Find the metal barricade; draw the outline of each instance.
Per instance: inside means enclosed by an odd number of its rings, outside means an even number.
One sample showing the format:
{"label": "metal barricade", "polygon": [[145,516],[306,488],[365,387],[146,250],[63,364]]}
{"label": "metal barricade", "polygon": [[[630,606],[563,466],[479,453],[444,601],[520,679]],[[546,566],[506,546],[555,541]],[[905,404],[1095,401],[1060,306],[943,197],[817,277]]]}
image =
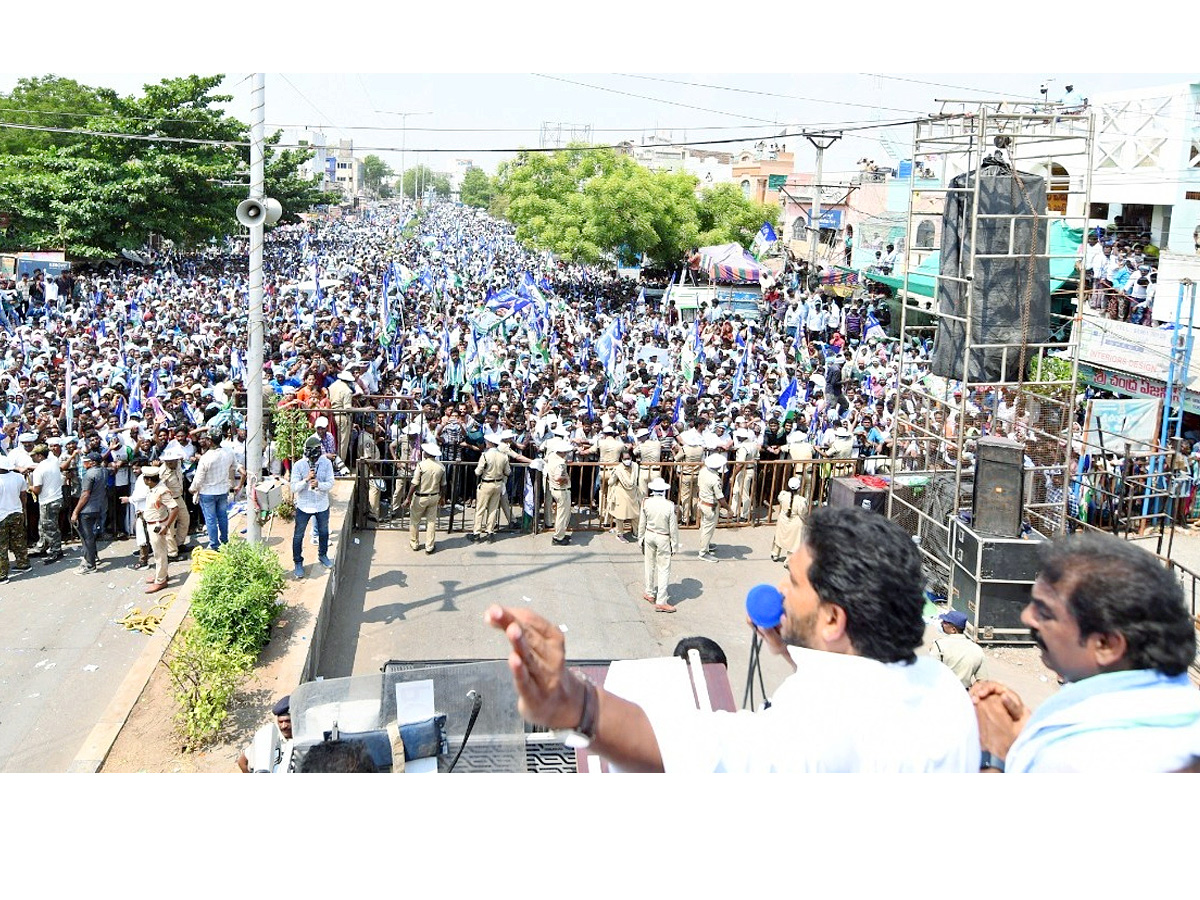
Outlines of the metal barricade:
{"label": "metal barricade", "polygon": [[[722,509],[717,527],[724,528],[775,524],[778,498],[792,476],[801,478],[801,494],[808,499],[810,508],[826,504],[830,479],[861,473],[862,460],[853,459],[755,460],[751,471],[742,474],[734,461],[722,474],[723,496],[730,500],[731,512]],[[353,522],[356,529],[408,529],[409,510],[404,504],[417,462],[409,460],[360,459],[356,464],[356,496]],[[535,534],[552,528],[553,510],[540,472],[527,464],[514,462],[501,497],[498,527]],[[612,492],[607,475],[616,465],[590,460],[568,462],[572,509],[569,530],[579,532],[601,531],[611,525],[605,510]],[[635,468],[638,503],[645,498],[647,482],[659,476],[669,484],[668,498],[676,503],[681,530],[699,528],[698,493],[694,487],[700,473],[695,463],[671,460]],[[475,461],[439,461],[446,469],[445,505],[439,510],[439,530],[450,534],[475,530],[475,500],[479,482]],[[751,498],[747,508],[738,509],[730,495],[736,486]],[[682,507],[682,500],[691,496],[691,515]],[[745,478],[752,478],[749,488],[745,487]]]}

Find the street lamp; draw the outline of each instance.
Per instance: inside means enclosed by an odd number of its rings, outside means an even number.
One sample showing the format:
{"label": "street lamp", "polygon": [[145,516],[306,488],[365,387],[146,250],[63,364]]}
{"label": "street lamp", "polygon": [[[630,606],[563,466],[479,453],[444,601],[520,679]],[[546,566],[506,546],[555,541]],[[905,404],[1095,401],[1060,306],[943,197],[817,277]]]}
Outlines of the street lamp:
{"label": "street lamp", "polygon": [[[404,187],[403,183],[405,170],[405,162],[406,130],[407,117],[413,115],[431,115],[433,111],[414,111],[396,112],[392,111],[374,110],[378,114],[399,115],[402,119],[401,176],[401,193],[403,194]],[[415,180],[414,180],[414,200],[416,195]]]}

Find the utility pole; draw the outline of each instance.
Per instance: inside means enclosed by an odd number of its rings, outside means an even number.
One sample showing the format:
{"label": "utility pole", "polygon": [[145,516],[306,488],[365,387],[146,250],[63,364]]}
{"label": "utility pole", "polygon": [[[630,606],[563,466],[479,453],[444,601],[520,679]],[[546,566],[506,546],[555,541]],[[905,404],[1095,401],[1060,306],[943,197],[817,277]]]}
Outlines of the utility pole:
{"label": "utility pole", "polygon": [[[263,304],[263,251],[266,214],[249,227],[250,240],[248,317],[249,337],[247,368],[247,457],[246,461],[247,537],[250,544],[261,544],[262,536],[256,491],[261,475],[264,443],[263,422],[263,373],[264,339]],[[264,132],[265,128],[265,81],[263,73],[255,73],[252,82],[250,186],[249,199],[263,203],[265,196]]]}
{"label": "utility pole", "polygon": [[816,164],[810,224],[810,233],[809,268],[810,275],[816,275],[817,253],[820,237],[821,199],[821,189],[823,173],[823,157],[824,151],[840,138],[842,134],[813,134],[805,133],[804,137],[816,148]]}

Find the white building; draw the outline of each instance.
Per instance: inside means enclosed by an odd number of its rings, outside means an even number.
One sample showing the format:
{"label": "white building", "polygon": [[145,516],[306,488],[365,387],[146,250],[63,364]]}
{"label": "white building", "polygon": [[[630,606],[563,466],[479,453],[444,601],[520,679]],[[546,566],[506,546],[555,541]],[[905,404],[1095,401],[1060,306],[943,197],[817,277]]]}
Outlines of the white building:
{"label": "white building", "polygon": [[1090,219],[1111,222],[1118,214],[1126,225],[1142,225],[1158,246],[1180,252],[1193,252],[1200,243],[1200,97],[1200,83],[1192,82],[1102,94],[1090,98],[1096,113],[1096,136],[1093,154]]}

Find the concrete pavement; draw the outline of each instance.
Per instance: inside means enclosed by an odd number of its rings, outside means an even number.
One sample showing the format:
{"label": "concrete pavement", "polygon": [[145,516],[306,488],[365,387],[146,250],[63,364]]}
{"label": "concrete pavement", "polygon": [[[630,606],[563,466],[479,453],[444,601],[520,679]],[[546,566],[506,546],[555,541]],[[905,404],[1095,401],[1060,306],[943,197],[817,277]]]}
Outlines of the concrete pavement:
{"label": "concrete pavement", "polygon": [[[482,623],[483,611],[492,603],[528,606],[565,627],[568,656],[573,659],[627,659],[669,655],[680,638],[701,634],[718,642],[729,659],[730,680],[739,706],[744,696],[751,640],[744,607],[747,590],[760,583],[778,584],[786,575],[782,565],[769,560],[773,526],[718,530],[714,544],[719,563],[696,560],[697,531],[682,532],[684,551],[673,560],[671,602],[678,604],[677,614],[658,613],[642,599],[642,557],[635,544],[623,543],[607,533],[576,533],[570,546],[553,546],[550,535],[498,534],[493,544],[471,544],[463,534],[439,534],[437,553],[410,550],[407,531],[365,531],[348,551],[318,675],[332,677],[376,673],[387,660],[461,660],[506,657],[507,643]],[[987,651],[994,678],[1009,683],[1035,706],[1057,688],[1032,647]],[[761,669],[769,693],[789,674],[785,664],[767,654]]]}
{"label": "concrete pavement", "polygon": [[76,753],[150,638],[116,623],[135,607],[145,611],[180,586],[190,567],[187,559],[171,564],[169,589],[154,595],[143,594],[147,570],[132,570],[134,544],[132,540],[101,544],[99,571],[85,575],[75,573],[81,554],[80,544],[67,544],[65,558],[47,567],[34,557],[31,570],[0,586],[0,772],[66,772]]}

